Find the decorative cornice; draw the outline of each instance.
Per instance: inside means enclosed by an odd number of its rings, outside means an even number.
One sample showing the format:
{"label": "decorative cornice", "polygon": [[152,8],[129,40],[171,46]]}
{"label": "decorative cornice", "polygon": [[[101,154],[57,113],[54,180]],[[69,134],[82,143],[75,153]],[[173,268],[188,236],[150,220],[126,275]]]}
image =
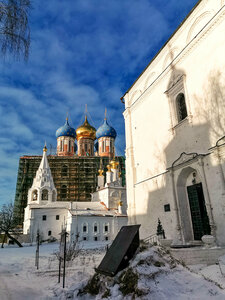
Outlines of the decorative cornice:
{"label": "decorative cornice", "polygon": [[198,158],[201,158],[206,156],[210,154],[209,153],[205,154],[199,154],[195,152],[190,153],[182,152],[178,158],[172,163],[171,167],[167,168],[167,170],[173,170],[175,168],[179,168],[187,164],[189,164],[196,160],[198,160]]}

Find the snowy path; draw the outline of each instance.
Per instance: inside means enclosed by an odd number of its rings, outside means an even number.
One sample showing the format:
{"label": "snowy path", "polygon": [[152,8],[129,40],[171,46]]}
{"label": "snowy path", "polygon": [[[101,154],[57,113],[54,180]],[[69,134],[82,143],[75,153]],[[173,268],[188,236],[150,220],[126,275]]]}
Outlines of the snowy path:
{"label": "snowy path", "polygon": [[[48,299],[47,295],[49,291],[47,286],[52,285],[53,279],[49,277],[47,281],[43,277],[35,275],[34,259],[35,247],[26,247],[22,248],[7,248],[1,249],[0,256],[0,300],[37,300]],[[46,254],[50,255],[53,250],[54,246],[46,247],[47,253],[43,253],[45,256]]]}
{"label": "snowy path", "polygon": [[23,299],[30,300],[38,300],[42,299],[43,295],[42,291],[40,289],[39,285],[33,279],[29,280],[26,275],[27,274],[19,274],[14,272],[14,270],[5,272],[0,267],[0,299],[3,300],[25,300]]}
{"label": "snowy path", "polygon": [[1,300],[13,300],[11,294],[7,285],[5,282],[4,276],[1,274],[0,275],[0,286],[1,296]]}
{"label": "snowy path", "polygon": [[[59,246],[56,242],[56,244],[43,244],[40,248],[40,268],[38,271],[34,265],[35,246],[29,246],[21,248],[6,247],[6,248],[0,250],[0,300],[45,300],[60,299],[54,296],[53,289],[61,289],[62,283],[58,284],[58,273],[57,269],[58,265],[54,255],[52,255],[54,251],[58,250]],[[98,264],[104,254],[104,250],[103,253],[90,254],[84,253],[74,264],[74,265],[67,269],[67,273],[66,284],[70,285],[74,282],[79,282],[86,279],[94,272],[93,267]],[[103,246],[100,243],[99,246]]]}

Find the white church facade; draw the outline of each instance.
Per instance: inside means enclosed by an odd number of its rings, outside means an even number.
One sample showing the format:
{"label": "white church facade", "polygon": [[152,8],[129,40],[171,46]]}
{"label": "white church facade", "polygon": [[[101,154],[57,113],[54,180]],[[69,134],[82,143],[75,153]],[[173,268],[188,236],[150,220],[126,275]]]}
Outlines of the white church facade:
{"label": "white church facade", "polygon": [[128,214],[130,224],[141,224],[140,232],[142,238],[155,234],[159,217],[165,232],[166,237],[173,240],[173,244],[193,244],[201,240],[203,235],[213,235],[217,245],[225,245],[225,75],[225,40],[224,36],[225,28],[225,0],[201,0],[195,7],[181,25],[154,58],[139,77],[122,98],[125,104],[124,116],[126,131],[126,167]]}
{"label": "white church facade", "polygon": [[51,238],[59,239],[62,229],[65,228],[69,234],[69,240],[72,241],[78,238],[79,241],[96,241],[113,240],[122,226],[127,225],[126,200],[126,188],[122,186],[121,179],[119,176],[118,164],[114,159],[108,166],[108,170],[106,176],[107,180],[104,184],[103,170],[99,169],[98,184],[97,191],[92,194],[92,201],[88,202],[75,202],[57,201],[57,195],[47,157],[47,149],[45,145],[43,152],[43,156],[32,185],[28,193],[28,204],[25,210],[23,230],[24,235],[28,235],[31,242],[36,240],[38,230],[42,240],[47,240]]}

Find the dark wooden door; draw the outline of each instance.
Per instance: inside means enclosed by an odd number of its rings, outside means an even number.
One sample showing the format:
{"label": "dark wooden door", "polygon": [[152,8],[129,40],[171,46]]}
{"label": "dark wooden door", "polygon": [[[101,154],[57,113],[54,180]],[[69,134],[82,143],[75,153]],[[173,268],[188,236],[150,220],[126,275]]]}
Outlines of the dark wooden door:
{"label": "dark wooden door", "polygon": [[209,221],[205,204],[204,194],[203,193],[202,185],[203,184],[200,183],[187,187],[187,190],[189,201],[191,213],[192,222],[194,237],[195,240],[201,240],[202,235],[210,234],[211,232],[210,228]]}

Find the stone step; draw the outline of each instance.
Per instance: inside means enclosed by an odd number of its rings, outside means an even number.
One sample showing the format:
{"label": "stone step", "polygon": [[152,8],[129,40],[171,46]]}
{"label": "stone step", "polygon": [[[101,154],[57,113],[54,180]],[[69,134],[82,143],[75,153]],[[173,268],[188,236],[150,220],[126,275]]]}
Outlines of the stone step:
{"label": "stone step", "polygon": [[225,255],[225,247],[216,247],[210,248],[198,247],[195,247],[191,248],[180,248],[178,249],[170,248],[171,255],[176,258],[176,259],[185,263],[186,265],[203,264],[209,265],[217,263],[220,256]]}

